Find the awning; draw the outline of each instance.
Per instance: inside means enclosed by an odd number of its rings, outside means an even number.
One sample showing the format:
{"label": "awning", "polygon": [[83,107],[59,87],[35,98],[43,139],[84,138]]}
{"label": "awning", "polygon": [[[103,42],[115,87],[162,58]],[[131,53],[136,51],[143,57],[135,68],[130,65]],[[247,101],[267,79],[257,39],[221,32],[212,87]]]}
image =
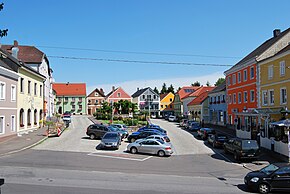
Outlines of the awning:
{"label": "awning", "polygon": [[235,113],[235,115],[248,116],[268,116],[272,114],[281,114],[281,112],[282,108],[255,108],[248,111]]}
{"label": "awning", "polygon": [[275,125],[281,127],[285,127],[283,126],[288,127],[290,126],[290,120],[286,119],[286,120],[277,121],[277,122],[270,123],[270,125]]}

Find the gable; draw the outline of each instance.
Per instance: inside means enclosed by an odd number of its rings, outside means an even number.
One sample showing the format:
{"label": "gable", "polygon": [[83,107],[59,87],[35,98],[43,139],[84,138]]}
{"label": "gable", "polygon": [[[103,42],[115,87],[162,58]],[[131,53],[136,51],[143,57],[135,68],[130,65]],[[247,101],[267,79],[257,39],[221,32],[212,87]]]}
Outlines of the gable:
{"label": "gable", "polygon": [[127,99],[131,99],[131,96],[127,93],[120,87],[118,88],[114,91],[112,93],[109,97],[108,95],[108,98],[112,98]]}

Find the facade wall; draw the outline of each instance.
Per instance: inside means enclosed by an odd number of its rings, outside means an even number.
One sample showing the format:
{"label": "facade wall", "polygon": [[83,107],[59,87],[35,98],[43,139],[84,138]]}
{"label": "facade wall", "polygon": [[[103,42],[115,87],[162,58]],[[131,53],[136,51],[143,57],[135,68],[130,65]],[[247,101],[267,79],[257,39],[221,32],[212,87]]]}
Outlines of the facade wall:
{"label": "facade wall", "polygon": [[56,96],[56,110],[58,114],[62,114],[67,111],[71,112],[73,114],[87,114],[87,108],[86,97],[84,96]]}
{"label": "facade wall", "polygon": [[[17,108],[18,108],[17,112],[19,122],[18,129],[19,134],[28,132],[29,130],[33,130],[39,128],[39,121],[42,120],[43,114],[43,78],[30,71],[20,67],[19,72],[20,79],[19,77],[18,82],[18,95]],[[30,93],[28,90],[30,81]],[[21,82],[23,84],[21,87]]]}
{"label": "facade wall", "polygon": [[197,97],[187,97],[182,99],[183,114],[187,115],[189,110],[188,107],[188,103],[189,103]]}
{"label": "facade wall", "polygon": [[[234,125],[235,113],[238,112],[248,111],[252,109],[257,108],[257,71],[256,64],[252,64],[245,67],[241,68],[238,69],[233,72],[226,75],[227,93],[227,100],[228,124]],[[238,96],[240,92],[241,96],[241,101],[239,104],[238,100]],[[243,92],[247,92],[247,101],[244,100],[245,93]],[[234,103],[234,93],[236,96],[236,103]],[[253,100],[250,99],[251,95],[251,91],[253,95]],[[245,74],[247,79],[243,79]],[[239,82],[239,73],[241,78]],[[236,81],[233,80],[236,79]]]}
{"label": "facade wall", "polygon": [[[0,84],[4,84],[4,98],[0,97],[0,138],[11,135],[15,135],[17,131],[18,122],[17,107],[17,80],[18,76],[13,72],[9,71],[10,75],[12,73],[14,78],[9,78],[5,76],[8,74],[4,73],[9,70],[6,70],[1,68],[0,79]],[[12,96],[12,90],[14,91]]]}
{"label": "facade wall", "polygon": [[125,100],[123,101],[127,100],[131,102],[131,96],[130,96],[121,88],[119,88],[111,94],[107,99],[108,104],[109,103],[113,102],[117,102],[121,100]]}
{"label": "facade wall", "polygon": [[165,109],[169,106],[171,105],[173,107],[171,108],[173,111],[174,94],[173,93],[169,93],[168,95],[163,98],[160,102],[160,111],[164,111],[164,109]]}
{"label": "facade wall", "polygon": [[227,111],[226,96],[226,92],[224,91],[220,91],[222,92],[218,92],[209,94],[209,121],[211,124],[222,125],[226,125],[227,121],[226,122],[227,116]]}

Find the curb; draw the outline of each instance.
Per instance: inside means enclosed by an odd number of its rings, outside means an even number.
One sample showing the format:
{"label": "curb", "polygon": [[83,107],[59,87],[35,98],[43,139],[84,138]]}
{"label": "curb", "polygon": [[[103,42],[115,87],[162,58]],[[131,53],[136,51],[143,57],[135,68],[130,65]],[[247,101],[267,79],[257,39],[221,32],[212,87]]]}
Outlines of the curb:
{"label": "curb", "polygon": [[22,148],[18,150],[11,151],[6,153],[0,154],[0,157],[3,157],[4,156],[13,154],[26,150],[36,146],[37,145],[43,142],[49,138],[47,136],[37,142],[33,144],[26,147]]}

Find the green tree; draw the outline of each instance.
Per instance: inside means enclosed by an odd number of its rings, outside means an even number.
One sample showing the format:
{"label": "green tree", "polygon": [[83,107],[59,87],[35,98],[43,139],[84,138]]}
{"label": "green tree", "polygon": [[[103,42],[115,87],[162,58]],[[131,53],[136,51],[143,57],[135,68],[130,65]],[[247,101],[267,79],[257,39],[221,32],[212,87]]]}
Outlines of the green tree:
{"label": "green tree", "polygon": [[[9,29],[3,29],[5,30],[0,29],[0,36],[1,38],[5,36],[7,36],[8,30]],[[2,11],[4,7],[4,3],[1,3],[0,6],[0,11]]]}
{"label": "green tree", "polygon": [[201,86],[200,82],[197,81],[193,83],[192,86]]}
{"label": "green tree", "polygon": [[164,82],[160,93],[160,94],[164,94],[167,93],[167,87],[165,83]]}
{"label": "green tree", "polygon": [[221,84],[225,81],[225,78],[220,78],[216,81],[215,86],[219,86]]}
{"label": "green tree", "polygon": [[168,87],[167,92],[167,93],[171,92],[174,93],[174,88],[172,84]]}
{"label": "green tree", "polygon": [[156,86],[154,89],[154,92],[158,94],[159,96],[159,91]]}

